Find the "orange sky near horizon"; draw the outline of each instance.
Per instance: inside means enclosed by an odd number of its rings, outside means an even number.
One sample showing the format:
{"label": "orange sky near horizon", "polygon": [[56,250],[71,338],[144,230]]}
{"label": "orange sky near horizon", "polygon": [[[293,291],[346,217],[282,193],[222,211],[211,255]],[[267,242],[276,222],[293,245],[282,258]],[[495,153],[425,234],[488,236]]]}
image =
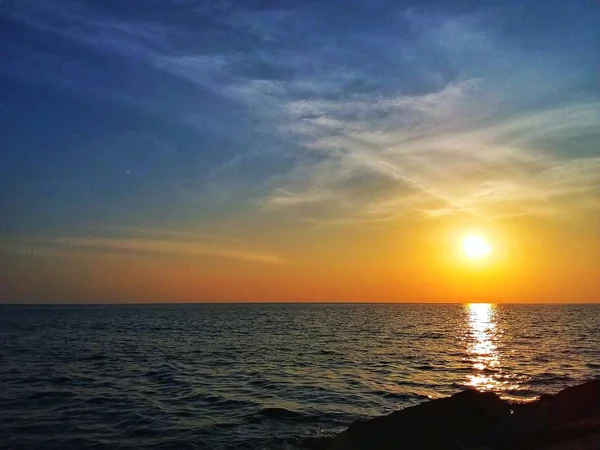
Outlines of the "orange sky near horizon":
{"label": "orange sky near horizon", "polygon": [[[147,238],[151,230],[129,231],[128,239],[113,237],[94,241],[18,242],[3,248],[11,262],[3,272],[0,300],[4,302],[31,303],[198,302],[482,302],[584,303],[600,301],[599,267],[600,255],[600,239],[595,231],[578,223],[519,220],[503,223],[479,223],[436,219],[395,226],[391,223],[345,228],[309,228],[294,235],[273,233],[253,236],[253,251],[239,243],[226,247],[208,247],[189,238],[194,233]],[[471,232],[482,232],[493,247],[493,253],[480,261],[468,260],[460,249],[461,236]]]}

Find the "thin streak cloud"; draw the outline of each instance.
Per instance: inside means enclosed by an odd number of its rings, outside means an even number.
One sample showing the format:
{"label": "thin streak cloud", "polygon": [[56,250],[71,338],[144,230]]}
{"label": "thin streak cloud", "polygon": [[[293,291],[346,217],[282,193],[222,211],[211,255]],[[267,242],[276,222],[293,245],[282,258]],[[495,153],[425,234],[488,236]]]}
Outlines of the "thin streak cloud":
{"label": "thin streak cloud", "polygon": [[42,247],[55,249],[90,250],[108,252],[143,253],[197,258],[208,257],[213,257],[229,259],[252,263],[275,265],[287,264],[289,261],[275,254],[246,249],[242,247],[233,247],[221,246],[196,240],[168,239],[155,239],[144,237],[132,238],[128,237],[120,238],[78,237],[57,237],[53,238],[33,238],[11,239],[3,241],[5,249],[11,250],[32,252],[31,248]]}

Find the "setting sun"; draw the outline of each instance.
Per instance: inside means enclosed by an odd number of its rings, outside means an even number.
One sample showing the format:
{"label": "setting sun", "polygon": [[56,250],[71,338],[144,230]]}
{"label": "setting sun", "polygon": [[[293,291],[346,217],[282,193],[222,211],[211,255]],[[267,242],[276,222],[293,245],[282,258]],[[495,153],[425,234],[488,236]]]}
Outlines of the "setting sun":
{"label": "setting sun", "polygon": [[468,235],[463,239],[462,244],[462,248],[463,252],[468,258],[473,259],[480,259],[490,254],[492,250],[491,246],[486,239],[481,236],[477,235]]}

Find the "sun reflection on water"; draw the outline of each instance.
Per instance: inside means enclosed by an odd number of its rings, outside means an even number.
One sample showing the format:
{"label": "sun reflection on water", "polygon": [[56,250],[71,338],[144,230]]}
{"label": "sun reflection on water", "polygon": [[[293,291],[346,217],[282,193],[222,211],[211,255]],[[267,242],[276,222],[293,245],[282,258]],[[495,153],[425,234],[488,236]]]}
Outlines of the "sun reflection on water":
{"label": "sun reflection on water", "polygon": [[501,382],[495,375],[500,364],[500,355],[496,346],[497,336],[497,329],[495,317],[496,311],[496,306],[492,304],[477,303],[479,304],[467,304],[469,330],[468,351],[471,356],[473,367],[475,373],[468,376],[467,384],[475,388],[485,390],[501,390]]}

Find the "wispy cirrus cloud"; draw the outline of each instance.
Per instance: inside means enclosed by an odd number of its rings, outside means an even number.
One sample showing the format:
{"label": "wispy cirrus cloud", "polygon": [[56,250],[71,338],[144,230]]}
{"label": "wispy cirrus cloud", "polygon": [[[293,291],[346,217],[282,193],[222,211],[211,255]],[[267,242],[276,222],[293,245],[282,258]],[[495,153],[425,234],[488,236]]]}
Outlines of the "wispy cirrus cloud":
{"label": "wispy cirrus cloud", "polygon": [[[551,41],[548,48],[530,46],[528,37],[506,37],[503,31],[515,12],[498,7],[470,12],[441,9],[435,13],[411,4],[371,4],[351,7],[344,16],[327,6],[308,3],[282,7],[185,1],[168,8],[152,2],[152,8],[113,10],[76,1],[49,0],[44,2],[23,2],[8,15],[19,22],[93,49],[136,62],[135,70],[155,77],[151,83],[140,76],[139,98],[153,98],[155,109],[199,131],[199,143],[207,135],[223,137],[199,151],[228,156],[220,158],[197,177],[207,177],[207,184],[191,183],[191,190],[228,191],[258,206],[256,214],[287,211],[301,219],[322,217],[342,224],[345,220],[386,220],[402,215],[440,216],[463,213],[491,219],[517,214],[558,214],[597,206],[599,174],[597,145],[600,104],[597,90],[589,89],[586,68],[566,70],[569,59],[560,42]],[[121,96],[127,96],[126,88],[111,86]],[[182,189],[175,178],[168,189]],[[71,72],[65,70],[61,76],[68,79]]]}
{"label": "wispy cirrus cloud", "polygon": [[[559,214],[594,205],[598,177],[594,171],[596,157],[579,156],[566,150],[556,152],[556,147],[568,145],[568,140],[596,136],[600,115],[600,104],[594,96],[575,100],[565,98],[545,106],[529,106],[521,102],[522,91],[498,92],[502,74],[475,70],[462,60],[480,58],[483,66],[497,67],[485,61],[485,53],[493,52],[503,60],[516,62],[515,70],[522,70],[527,82],[533,72],[541,76],[551,67],[537,67],[524,60],[517,50],[507,48],[485,32],[477,17],[467,16],[463,18],[419,15],[411,11],[403,15],[412,29],[411,39],[403,42],[399,49],[404,68],[415,77],[426,76],[432,81],[426,92],[405,94],[387,90],[390,80],[373,75],[370,79],[359,66],[348,71],[344,63],[344,49],[334,46],[339,53],[323,73],[318,74],[298,68],[294,79],[250,79],[240,75],[239,68],[244,58],[171,58],[165,67],[244,105],[251,114],[297,145],[294,149],[297,162],[285,175],[278,174],[270,178],[274,189],[260,204],[270,209],[297,209],[299,214],[379,219],[419,211],[431,217],[461,212],[490,219],[528,212],[532,214],[553,212]],[[444,63],[464,66],[452,81],[445,81],[447,67],[419,63],[419,50],[438,56]],[[524,86],[531,98],[544,95],[547,89],[541,83]],[[296,58],[281,53],[279,62],[261,55],[274,66],[284,66]],[[362,87],[367,80],[377,88],[349,89],[352,83]],[[216,69],[221,75],[217,84],[211,76]],[[554,173],[562,173],[562,182],[556,182]],[[518,109],[507,113],[511,105],[518,105]],[[337,81],[330,74],[335,71],[340,75]],[[380,50],[379,57],[393,52]],[[480,77],[467,78],[470,71]]]}
{"label": "wispy cirrus cloud", "polygon": [[90,250],[95,252],[114,253],[127,253],[161,255],[189,258],[200,258],[213,257],[252,263],[275,265],[286,264],[290,262],[277,254],[250,248],[241,244],[225,243],[218,243],[214,236],[209,239],[199,239],[197,234],[157,230],[119,227],[120,236],[106,237],[65,237],[36,237],[1,240],[0,244],[4,249],[34,253],[40,248],[62,250]]}
{"label": "wispy cirrus cloud", "polygon": [[[447,86],[440,91],[419,96],[402,96],[383,98],[355,98],[348,101],[294,101],[287,105],[295,132],[306,140],[306,146],[320,156],[318,161],[300,169],[305,175],[294,173],[290,184],[275,191],[265,202],[270,207],[305,207],[313,203],[354,204],[353,213],[360,216],[397,214],[419,210],[433,217],[462,211],[490,218],[507,215],[520,202],[554,203],[551,208],[558,212],[588,206],[592,197],[598,195],[597,185],[600,180],[596,157],[577,158],[569,154],[556,154],[535,143],[541,137],[547,140],[595,134],[600,120],[600,102],[594,102],[562,106],[542,111],[521,112],[517,117],[497,118],[485,96],[485,83],[481,80],[467,80]],[[361,187],[360,195],[355,195],[347,189],[348,184]],[[575,197],[566,202],[556,200],[576,193]],[[549,208],[529,208],[532,214]]]}

